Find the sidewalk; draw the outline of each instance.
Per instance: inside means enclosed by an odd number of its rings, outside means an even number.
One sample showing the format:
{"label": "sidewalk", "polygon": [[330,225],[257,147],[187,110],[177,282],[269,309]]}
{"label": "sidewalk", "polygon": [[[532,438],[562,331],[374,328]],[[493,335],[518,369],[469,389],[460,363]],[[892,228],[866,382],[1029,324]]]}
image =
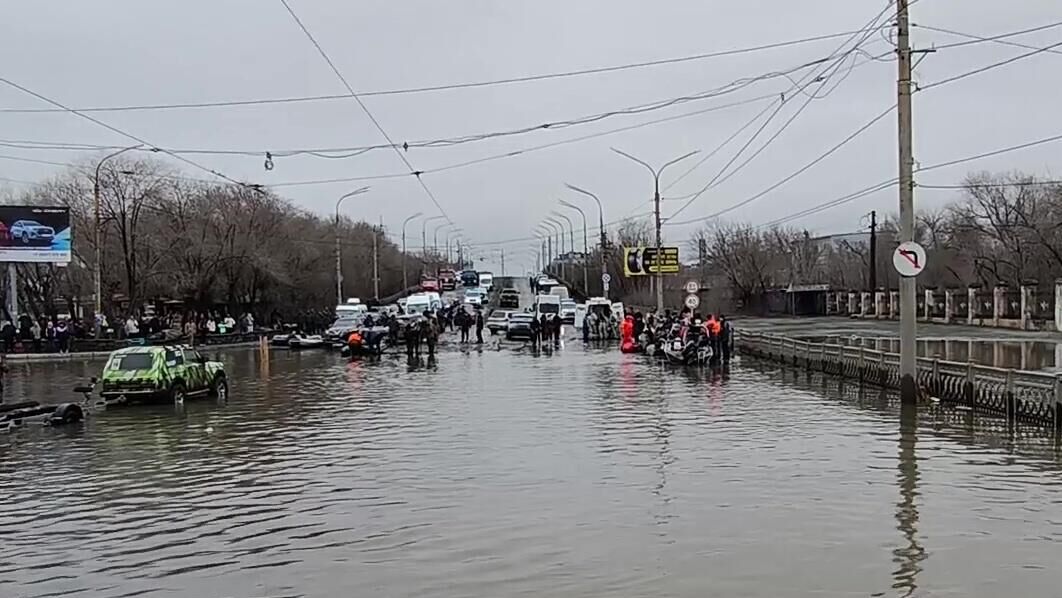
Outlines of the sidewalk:
{"label": "sidewalk", "polygon": [[[12,353],[6,355],[6,361],[10,363],[40,363],[103,359],[109,356],[112,351],[86,351],[76,352],[66,353]],[[225,349],[255,347],[260,343],[256,341],[245,341],[236,343],[220,344],[211,344],[197,345],[196,349],[205,352],[215,349]]]}

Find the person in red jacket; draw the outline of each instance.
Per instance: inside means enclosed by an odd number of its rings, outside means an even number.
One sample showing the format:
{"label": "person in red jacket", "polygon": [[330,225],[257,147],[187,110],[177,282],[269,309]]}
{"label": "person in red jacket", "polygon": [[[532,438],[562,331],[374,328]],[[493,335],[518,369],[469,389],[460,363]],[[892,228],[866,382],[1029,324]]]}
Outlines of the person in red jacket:
{"label": "person in red jacket", "polygon": [[634,334],[635,325],[633,316],[627,314],[620,326],[621,347],[621,351],[625,353],[635,352],[637,349],[637,345]]}

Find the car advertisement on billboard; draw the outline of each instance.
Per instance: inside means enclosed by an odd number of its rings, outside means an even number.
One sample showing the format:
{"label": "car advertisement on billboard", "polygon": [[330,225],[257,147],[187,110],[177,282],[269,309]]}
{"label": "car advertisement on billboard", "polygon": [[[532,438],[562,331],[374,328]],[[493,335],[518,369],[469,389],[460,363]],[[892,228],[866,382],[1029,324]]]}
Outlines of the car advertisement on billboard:
{"label": "car advertisement on billboard", "polygon": [[69,208],[52,206],[0,206],[0,262],[25,262],[67,264],[71,261],[71,236]]}

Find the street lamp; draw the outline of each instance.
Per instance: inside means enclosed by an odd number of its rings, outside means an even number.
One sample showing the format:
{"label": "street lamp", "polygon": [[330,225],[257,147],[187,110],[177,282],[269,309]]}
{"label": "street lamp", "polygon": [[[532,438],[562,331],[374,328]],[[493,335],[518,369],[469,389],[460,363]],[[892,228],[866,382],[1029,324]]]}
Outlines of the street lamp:
{"label": "street lamp", "polygon": [[571,190],[590,197],[596,202],[599,210],[600,248],[600,260],[602,279],[602,295],[607,299],[609,294],[606,286],[605,279],[607,275],[607,264],[606,257],[607,235],[604,222],[602,202],[596,195],[588,191],[570,184],[565,185]]}
{"label": "street lamp", "polygon": [[657,310],[660,314],[664,311],[663,296],[663,280],[660,266],[662,251],[660,205],[659,179],[665,169],[698,153],[699,149],[673,159],[665,163],[657,169],[638,158],[613,147],[613,151],[645,167],[654,177],[655,242],[656,248],[656,288]]}
{"label": "street lamp", "polygon": [[343,201],[347,198],[365,193],[369,190],[369,187],[363,187],[347,193],[339,197],[336,203],[335,220],[335,261],[336,275],[337,305],[343,304],[343,286],[340,231],[340,208]]}
{"label": "street lamp", "polygon": [[584,292],[589,296],[590,290],[588,284],[587,263],[589,258],[588,247],[588,235],[586,214],[582,209],[575,205],[562,199],[558,202],[563,206],[572,209],[578,212],[582,218],[584,243],[584,254],[582,264],[584,283]]}
{"label": "street lamp", "polygon": [[426,242],[427,234],[426,236],[427,226],[428,223],[444,219],[447,217],[443,215],[439,215],[437,216],[429,217],[422,222],[422,254],[426,259],[427,253],[427,249],[428,247]]}
{"label": "street lamp", "polygon": [[575,243],[574,238],[574,226],[572,220],[568,216],[557,210],[550,211],[554,217],[562,219],[563,221],[567,223],[569,231],[569,252],[574,252]]}
{"label": "street lamp", "polygon": [[455,239],[463,230],[457,226],[451,230],[444,230],[445,259],[448,266],[452,263],[451,258],[450,244],[451,238],[451,234],[454,234]]}
{"label": "street lamp", "polygon": [[446,228],[453,227],[451,223],[447,222],[439,225],[434,228],[433,235],[433,251],[437,256],[439,255],[438,246],[438,235],[439,231]]}
{"label": "street lamp", "polygon": [[100,174],[101,169],[105,162],[123,153],[140,148],[144,144],[137,144],[119,150],[107,155],[100,160],[95,168],[94,185],[94,227],[95,261],[94,269],[95,317],[96,325],[95,330],[97,338],[99,336],[101,324],[100,316],[102,312],[102,268],[101,233],[101,207]]}
{"label": "street lamp", "polygon": [[423,215],[420,211],[404,219],[402,226],[402,233],[401,237],[402,247],[402,260],[403,282],[403,291],[409,288],[408,280],[407,265],[406,242],[406,227],[409,222]]}

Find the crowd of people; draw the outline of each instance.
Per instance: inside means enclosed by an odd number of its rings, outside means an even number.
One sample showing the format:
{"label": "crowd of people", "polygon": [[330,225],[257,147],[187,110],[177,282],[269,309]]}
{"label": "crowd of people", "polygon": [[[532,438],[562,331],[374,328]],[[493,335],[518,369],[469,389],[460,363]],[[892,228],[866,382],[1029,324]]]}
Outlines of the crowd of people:
{"label": "crowd of people", "polygon": [[20,348],[25,352],[56,352],[65,353],[70,351],[74,338],[83,338],[86,332],[79,322],[73,322],[64,318],[45,318],[43,322],[23,313],[16,322],[6,318],[0,326],[0,353],[11,353]]}
{"label": "crowd of people", "polygon": [[641,312],[626,311],[620,327],[621,350],[628,352],[638,351],[648,346],[656,344],[661,338],[668,336],[686,339],[692,336],[700,339],[711,348],[712,360],[728,362],[733,352],[734,334],[732,324],[721,314],[709,314],[705,317],[699,312],[684,307],[677,315],[668,309],[661,315],[654,309],[644,316]]}

